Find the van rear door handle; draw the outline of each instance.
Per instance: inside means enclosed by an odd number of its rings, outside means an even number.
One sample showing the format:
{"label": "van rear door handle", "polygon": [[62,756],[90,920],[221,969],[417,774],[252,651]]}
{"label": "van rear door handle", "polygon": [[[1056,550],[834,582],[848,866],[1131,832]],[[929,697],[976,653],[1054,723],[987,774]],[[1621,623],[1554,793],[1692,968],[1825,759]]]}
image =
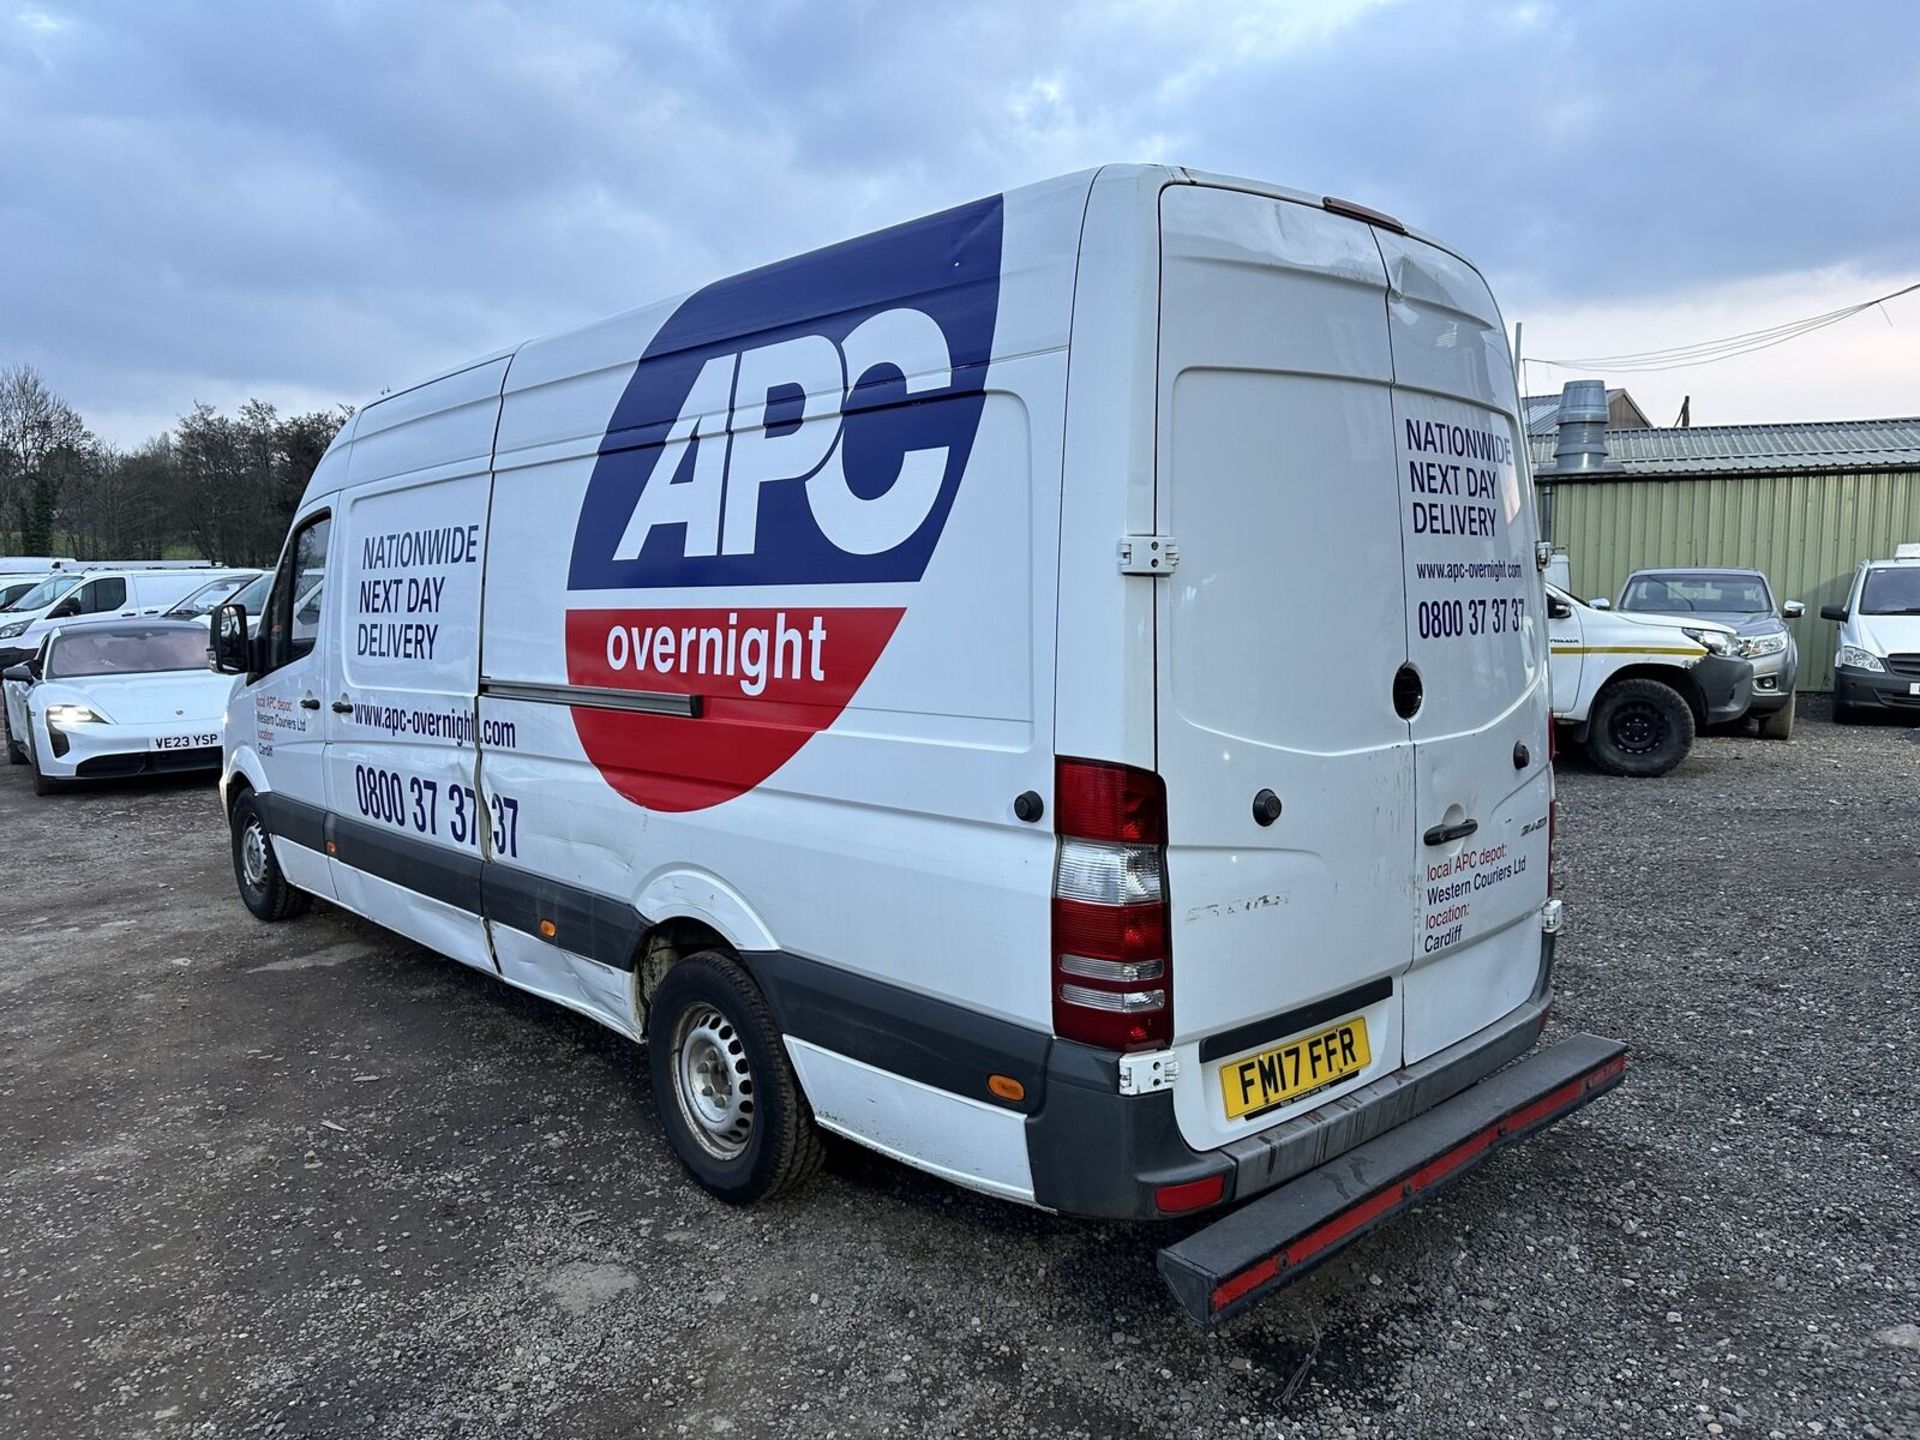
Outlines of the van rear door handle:
{"label": "van rear door handle", "polygon": [[349,700],[344,696],[332,702],[330,707],[334,713],[343,714],[351,713],[353,707]]}
{"label": "van rear door handle", "polygon": [[1423,836],[1426,846],[1438,846],[1469,837],[1478,830],[1478,821],[1473,819],[1465,819],[1452,824],[1437,825],[1428,829]]}

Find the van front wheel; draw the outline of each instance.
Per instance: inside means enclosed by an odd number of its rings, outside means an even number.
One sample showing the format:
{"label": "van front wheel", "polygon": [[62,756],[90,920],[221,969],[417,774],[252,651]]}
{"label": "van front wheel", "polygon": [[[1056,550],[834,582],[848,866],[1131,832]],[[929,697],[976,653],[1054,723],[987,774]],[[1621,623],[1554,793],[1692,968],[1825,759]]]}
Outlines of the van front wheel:
{"label": "van front wheel", "polygon": [[1595,705],[1588,738],[1588,754],[1598,768],[1613,775],[1647,778],[1665,775],[1688,755],[1695,736],[1695,720],[1687,701],[1675,689],[1657,680],[1637,677],[1617,681],[1605,690]]}
{"label": "van front wheel", "polygon": [[746,1204],[774,1197],[803,1183],[817,1171],[823,1159],[823,1145],[770,1011],[753,980],[735,960],[714,950],[687,956],[666,972],[650,1001],[647,1024],[648,1065],[655,1106],[672,1149],[694,1178],[714,1196],[729,1203]]}
{"label": "van front wheel", "polygon": [[232,850],[235,875],[243,903],[256,918],[270,923],[295,917],[307,910],[311,897],[288,883],[277,861],[254,795],[248,792],[233,804],[231,818]]}

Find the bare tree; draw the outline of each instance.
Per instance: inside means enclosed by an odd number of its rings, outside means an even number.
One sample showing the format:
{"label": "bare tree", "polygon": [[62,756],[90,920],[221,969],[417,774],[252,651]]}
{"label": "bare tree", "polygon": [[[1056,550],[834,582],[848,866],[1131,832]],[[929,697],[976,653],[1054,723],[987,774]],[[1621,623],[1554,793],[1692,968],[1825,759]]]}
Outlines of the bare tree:
{"label": "bare tree", "polygon": [[159,557],[171,547],[189,547],[205,558],[225,563],[269,563],[276,557],[301,494],[329,444],[353,411],[348,407],[283,417],[271,403],[252,398],[232,417],[202,403],[180,418],[173,432],[124,455],[89,433],[80,415],[50,390],[30,366],[0,370],[0,546],[32,554],[65,550],[82,558]]}
{"label": "bare tree", "polygon": [[61,481],[81,463],[81,456],[91,439],[78,413],[52,393],[34,368],[22,364],[0,372],[0,524],[14,522],[22,549],[41,552],[50,548]]}

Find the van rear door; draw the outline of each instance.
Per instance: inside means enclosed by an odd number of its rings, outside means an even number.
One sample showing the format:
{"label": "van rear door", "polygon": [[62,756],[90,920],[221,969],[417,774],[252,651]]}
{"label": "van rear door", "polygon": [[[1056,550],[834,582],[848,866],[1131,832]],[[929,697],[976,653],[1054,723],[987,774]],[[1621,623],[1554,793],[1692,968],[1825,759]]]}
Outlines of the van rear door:
{"label": "van rear door", "polygon": [[1419,901],[1409,969],[1402,986],[1404,1062],[1414,1063],[1493,1022],[1527,1000],[1540,977],[1539,909],[1547,897],[1548,812],[1552,791],[1544,602],[1533,553],[1537,530],[1506,334],[1488,288],[1471,266],[1435,246],[1382,228],[1375,230],[1388,275],[1396,472],[1403,508],[1406,653],[1419,682],[1420,705],[1413,714]]}
{"label": "van rear door", "polygon": [[[1411,729],[1396,707],[1396,681],[1409,657],[1386,268],[1368,225],[1301,203],[1212,187],[1169,186],[1161,195],[1162,297],[1156,472],[1157,525],[1179,545],[1178,569],[1156,587],[1157,761],[1166,783],[1176,1118],[1188,1144],[1211,1149],[1398,1068],[1401,1062],[1401,984],[1416,916],[1416,771]],[[1281,1042],[1335,1031],[1335,1079],[1314,1086],[1327,1046],[1287,1053]],[[1269,791],[1280,813],[1263,825],[1255,805]]]}

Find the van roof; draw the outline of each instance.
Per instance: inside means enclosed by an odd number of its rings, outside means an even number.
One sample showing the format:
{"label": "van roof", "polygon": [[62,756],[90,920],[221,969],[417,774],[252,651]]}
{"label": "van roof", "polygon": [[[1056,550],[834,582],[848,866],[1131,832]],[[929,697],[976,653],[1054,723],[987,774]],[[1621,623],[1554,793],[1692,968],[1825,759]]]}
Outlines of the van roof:
{"label": "van roof", "polygon": [[[1008,197],[1078,185],[1088,190],[1099,180],[1123,185],[1130,181],[1146,196],[1158,193],[1154,183],[1204,185],[1256,194],[1316,207],[1394,227],[1411,238],[1444,251],[1478,273],[1472,262],[1448,245],[1364,204],[1257,180],[1164,164],[1111,164],[1058,176],[1001,193]],[[541,351],[647,312],[659,312],[665,319],[702,286],[604,316],[593,321],[535,337],[444,369],[366,403],[347,420],[328,447],[328,454],[351,443],[365,422],[384,405],[500,361],[509,361],[502,375],[502,394],[513,386],[513,362],[528,350]],[[817,251],[771,257],[764,265],[713,277],[707,284],[748,275],[773,265],[783,265]],[[908,215],[817,248],[826,249],[920,217]],[[300,507],[341,483],[333,472],[328,472],[323,489],[310,480]]]}

